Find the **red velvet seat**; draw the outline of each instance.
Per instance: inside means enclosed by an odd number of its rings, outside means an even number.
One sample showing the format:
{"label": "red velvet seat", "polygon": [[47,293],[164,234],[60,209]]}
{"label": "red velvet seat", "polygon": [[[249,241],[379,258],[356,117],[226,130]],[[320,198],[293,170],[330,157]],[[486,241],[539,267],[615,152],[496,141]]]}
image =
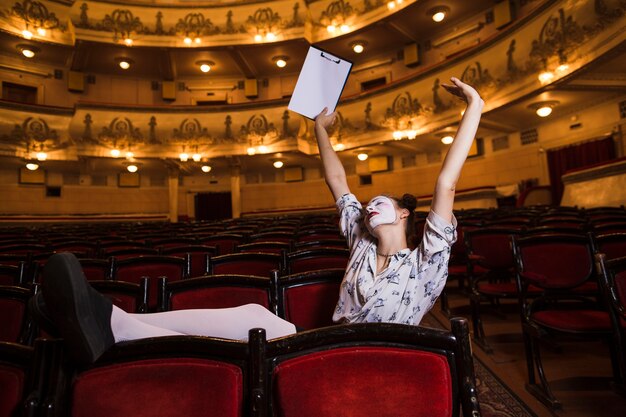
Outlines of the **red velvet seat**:
{"label": "red velvet seat", "polygon": [[101,252],[101,256],[104,258],[108,258],[113,257],[119,260],[130,258],[134,258],[142,256],[155,256],[159,255],[158,249],[145,247],[136,247],[132,248],[125,248],[107,249]]}
{"label": "red velvet seat", "polygon": [[63,415],[75,417],[129,417],[168,416],[203,417],[208,414],[223,417],[241,417],[249,414],[249,396],[247,388],[248,372],[248,343],[205,337],[183,336],[144,339],[116,344],[111,348],[95,363],[87,367],[76,368],[69,362],[57,361],[52,368],[52,380],[68,382],[64,384],[50,384],[49,400],[44,406],[51,415]]}
{"label": "red velvet seat", "polygon": [[347,249],[347,243],[345,239],[341,238],[337,238],[333,239],[325,239],[306,241],[295,242],[294,248],[296,251],[301,250],[313,248],[328,247],[334,247]]}
{"label": "red velvet seat", "polygon": [[616,233],[593,235],[594,252],[599,253],[603,253],[607,259],[614,259],[626,256],[626,231],[622,233]]}
{"label": "red velvet seat", "polygon": [[620,392],[626,392],[626,286],[626,255],[619,258],[609,259],[603,254],[599,254],[595,256],[598,261],[599,277],[599,281],[605,301],[609,309],[613,339],[618,355],[620,373],[619,377],[615,382],[617,387]]}
{"label": "red velvet seat", "polygon": [[464,319],[452,319],[453,333],[414,326],[375,323],[334,326],[301,333],[266,343],[263,330],[252,330],[250,336],[252,352],[258,352],[259,362],[264,368],[256,373],[261,376],[255,380],[253,389],[262,391],[269,402],[268,415],[283,417],[389,416],[445,417],[460,416],[477,416],[481,414],[476,396],[473,364],[469,345],[468,326]]}
{"label": "red velvet seat", "polygon": [[228,274],[198,277],[176,282],[170,282],[165,279],[160,279],[158,283],[159,293],[159,311],[188,309],[219,308],[229,308],[252,303],[261,305],[273,311],[269,278],[249,275],[236,275]]}
{"label": "red velvet seat", "polygon": [[168,237],[166,238],[157,238],[149,239],[148,243],[150,246],[161,250],[161,252],[165,249],[175,248],[179,248],[187,246],[191,246],[197,244],[196,239],[189,237],[184,238],[182,237],[172,238],[174,237]]}
{"label": "red velvet seat", "polygon": [[26,276],[26,266],[25,262],[21,261],[16,265],[10,265],[0,264],[0,285],[13,285],[17,286],[25,284]]}
{"label": "red velvet seat", "polygon": [[139,283],[132,283],[128,282],[107,280],[103,281],[90,281],[91,286],[111,300],[113,304],[125,311],[131,313],[144,313],[148,311],[148,278],[142,278]]}
{"label": "red velvet seat", "polygon": [[34,351],[32,347],[24,346],[19,344],[4,342],[0,342],[0,388],[0,417],[28,416],[35,415],[39,402],[39,397],[34,387],[33,363]]}
{"label": "red velvet seat", "polygon": [[276,313],[282,318],[293,323],[299,328],[307,330],[333,325],[332,317],[336,307],[341,283],[345,272],[344,268],[335,268],[291,274],[292,275],[281,276],[278,271],[273,271],[271,277],[272,287],[276,296]]}
{"label": "red velvet seat", "polygon": [[33,324],[27,312],[27,304],[29,299],[33,294],[32,290],[16,286],[0,286],[0,341],[24,344],[30,344],[32,340],[33,330]]}
{"label": "red velvet seat", "polygon": [[198,245],[192,245],[188,246],[184,246],[160,249],[162,255],[182,257],[188,257],[189,261],[189,277],[195,277],[202,276],[208,274],[208,261],[210,256],[214,256],[218,254],[218,250],[216,246]]}
{"label": "red velvet seat", "polygon": [[93,241],[79,240],[65,240],[57,242],[51,244],[52,249],[56,252],[71,252],[79,258],[92,258],[96,256],[98,251],[98,247],[97,243]]}
{"label": "red velvet seat", "polygon": [[294,232],[286,231],[273,231],[271,232],[263,232],[252,234],[248,237],[248,242],[264,242],[268,241],[288,243],[291,244],[295,240],[295,236]]}
{"label": "red velvet seat", "polygon": [[347,248],[327,247],[303,249],[286,254],[286,269],[288,274],[292,274],[323,269],[336,268],[346,268],[348,264],[350,252]]}
{"label": "red velvet seat", "polygon": [[199,237],[198,240],[200,244],[205,245],[217,247],[218,253],[221,255],[227,254],[234,253],[236,245],[244,242],[244,235],[240,234],[228,233],[223,233],[221,234],[212,234],[209,236]]}
{"label": "red velvet seat", "polygon": [[102,259],[88,258],[78,258],[86,278],[91,281],[102,281],[111,279],[112,271],[112,263],[111,259],[106,260]]}
{"label": "red velvet seat", "polygon": [[283,258],[280,254],[268,253],[247,252],[249,253],[234,253],[212,257],[209,260],[209,275],[226,274],[253,275],[267,277],[273,269],[283,270]]}
{"label": "red velvet seat", "polygon": [[171,281],[177,281],[188,278],[188,260],[180,257],[155,255],[157,256],[144,256],[119,260],[112,258],[112,280],[129,282],[139,284],[144,277],[148,277],[148,311],[154,311],[157,307],[157,287],[156,282],[157,278],[165,276]]}
{"label": "red velvet seat", "polygon": [[[612,337],[609,314],[602,302],[597,291],[590,291],[584,288],[597,288],[592,246],[590,237],[586,236],[548,234],[535,236],[513,237],[513,247],[516,260],[516,280],[520,298],[521,319],[524,338],[528,375],[527,390],[552,409],[559,409],[561,405],[551,392],[541,359],[540,340],[548,338],[552,340],[562,337],[575,338],[584,341],[600,338],[610,341]],[[615,377],[619,378],[617,353],[613,344],[608,343]],[[528,294],[531,285],[541,289],[541,295]],[[536,374],[541,381],[536,381]]]}
{"label": "red velvet seat", "polygon": [[239,253],[250,252],[269,253],[280,254],[284,251],[290,251],[291,247],[291,243],[284,241],[273,241],[270,240],[266,241],[257,241],[249,243],[241,244],[237,245],[236,250]]}

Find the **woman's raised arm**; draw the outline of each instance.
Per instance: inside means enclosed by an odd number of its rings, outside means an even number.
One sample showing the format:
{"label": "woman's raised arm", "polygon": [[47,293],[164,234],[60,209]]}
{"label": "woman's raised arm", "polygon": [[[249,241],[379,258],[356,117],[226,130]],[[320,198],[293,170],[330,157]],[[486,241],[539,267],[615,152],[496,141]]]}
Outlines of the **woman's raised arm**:
{"label": "woman's raised arm", "polygon": [[315,118],[315,131],[318,147],[324,170],[324,174],[325,180],[334,197],[335,201],[345,194],[350,192],[348,185],[344,168],[332,146],[326,129],[334,123],[336,116],[336,111],[327,115],[327,108],[324,108],[320,114]]}
{"label": "woman's raised arm", "polygon": [[484,103],[477,91],[472,87],[453,77],[451,79],[452,85],[443,84],[442,86],[450,93],[457,96],[467,103],[467,107],[464,113],[454,140],[444,160],[435,188],[431,208],[434,212],[447,221],[451,221],[456,185],[475,136],[479,123]]}

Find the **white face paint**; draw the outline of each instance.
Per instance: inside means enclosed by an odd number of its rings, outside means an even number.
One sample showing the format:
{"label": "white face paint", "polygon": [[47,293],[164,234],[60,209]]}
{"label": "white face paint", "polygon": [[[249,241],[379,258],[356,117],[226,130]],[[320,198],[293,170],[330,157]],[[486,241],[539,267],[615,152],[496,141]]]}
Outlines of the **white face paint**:
{"label": "white face paint", "polygon": [[384,224],[393,224],[397,219],[397,214],[395,206],[393,202],[389,197],[381,196],[377,196],[370,201],[366,207],[366,227],[371,231],[378,226]]}

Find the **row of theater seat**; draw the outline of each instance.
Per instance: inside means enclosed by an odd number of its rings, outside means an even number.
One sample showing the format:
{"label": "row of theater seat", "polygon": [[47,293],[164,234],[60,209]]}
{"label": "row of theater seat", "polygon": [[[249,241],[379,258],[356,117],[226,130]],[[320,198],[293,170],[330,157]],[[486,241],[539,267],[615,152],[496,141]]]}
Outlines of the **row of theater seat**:
{"label": "row of theater seat", "polygon": [[118,343],[90,366],[75,366],[65,354],[61,340],[37,339],[34,348],[7,343],[0,344],[0,417],[11,417],[21,412],[32,417],[58,415],[102,417],[153,416],[190,417],[212,415],[223,417],[261,417],[272,416],[295,417],[328,417],[356,415],[421,416],[437,417],[454,416],[477,417],[481,415],[477,394],[467,323],[464,319],[452,319],[452,332],[412,326],[382,323],[334,326],[267,341],[263,329],[251,329],[248,342],[189,336],[175,336]]}

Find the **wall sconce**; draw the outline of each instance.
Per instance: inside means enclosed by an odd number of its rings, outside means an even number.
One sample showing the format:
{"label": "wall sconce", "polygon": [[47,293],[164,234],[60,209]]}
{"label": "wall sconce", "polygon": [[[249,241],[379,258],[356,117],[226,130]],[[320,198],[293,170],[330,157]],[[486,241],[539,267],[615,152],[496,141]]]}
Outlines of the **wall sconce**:
{"label": "wall sconce", "polygon": [[116,60],[117,64],[118,62],[119,67],[125,70],[129,69],[134,62],[134,61],[128,58],[121,57],[117,57]]}
{"label": "wall sconce", "polygon": [[193,161],[198,162],[200,162],[202,158],[202,154],[195,152],[192,156]]}
{"label": "wall sconce", "polygon": [[358,54],[362,53],[364,51],[365,47],[368,44],[364,41],[355,41],[350,45],[353,51]]}
{"label": "wall sconce", "polygon": [[37,52],[38,53],[40,49],[32,45],[23,44],[19,44],[18,43],[17,48],[22,54],[24,56],[27,58],[33,58]]}
{"label": "wall sconce", "polygon": [[534,110],[536,114],[540,117],[545,117],[549,116],[552,112],[554,107],[558,105],[560,101],[552,100],[550,101],[544,101],[530,104],[527,108]]}
{"label": "wall sconce", "polygon": [[189,155],[185,152],[183,150],[183,152],[179,154],[179,158],[181,162],[187,162],[189,158]]}
{"label": "wall sconce", "polygon": [[431,17],[433,21],[439,23],[443,21],[447,16],[450,12],[449,8],[445,6],[439,6],[429,10],[428,13]]}
{"label": "wall sconce", "polygon": [[119,149],[115,148],[110,151],[110,155],[114,158],[118,158],[120,156],[121,152]]}
{"label": "wall sconce", "polygon": [[21,32],[23,37],[28,40],[32,39],[33,35],[32,32],[27,29],[26,29]]}
{"label": "wall sconce", "polygon": [[538,77],[538,78],[542,85],[548,84],[549,83],[554,80],[555,76],[554,72],[549,71],[545,71],[541,73],[540,73]]}
{"label": "wall sconce", "polygon": [[272,60],[278,68],[284,68],[287,64],[287,60],[288,62],[289,58],[288,56],[276,56],[272,58]]}
{"label": "wall sconce", "polygon": [[198,61],[197,60],[196,65],[198,65],[200,69],[203,73],[208,73],[215,65],[216,64],[212,61],[208,60],[204,60],[200,61]]}
{"label": "wall sconce", "polygon": [[39,161],[45,161],[47,158],[47,153],[42,151],[36,153],[36,159]]}
{"label": "wall sconce", "polygon": [[25,166],[28,170],[33,171],[37,170],[39,167],[39,165],[37,163],[33,162],[27,162]]}
{"label": "wall sconce", "polygon": [[416,130],[410,129],[406,129],[408,130],[398,130],[393,132],[391,137],[395,140],[400,140],[404,139],[413,140],[416,138],[418,132]]}

